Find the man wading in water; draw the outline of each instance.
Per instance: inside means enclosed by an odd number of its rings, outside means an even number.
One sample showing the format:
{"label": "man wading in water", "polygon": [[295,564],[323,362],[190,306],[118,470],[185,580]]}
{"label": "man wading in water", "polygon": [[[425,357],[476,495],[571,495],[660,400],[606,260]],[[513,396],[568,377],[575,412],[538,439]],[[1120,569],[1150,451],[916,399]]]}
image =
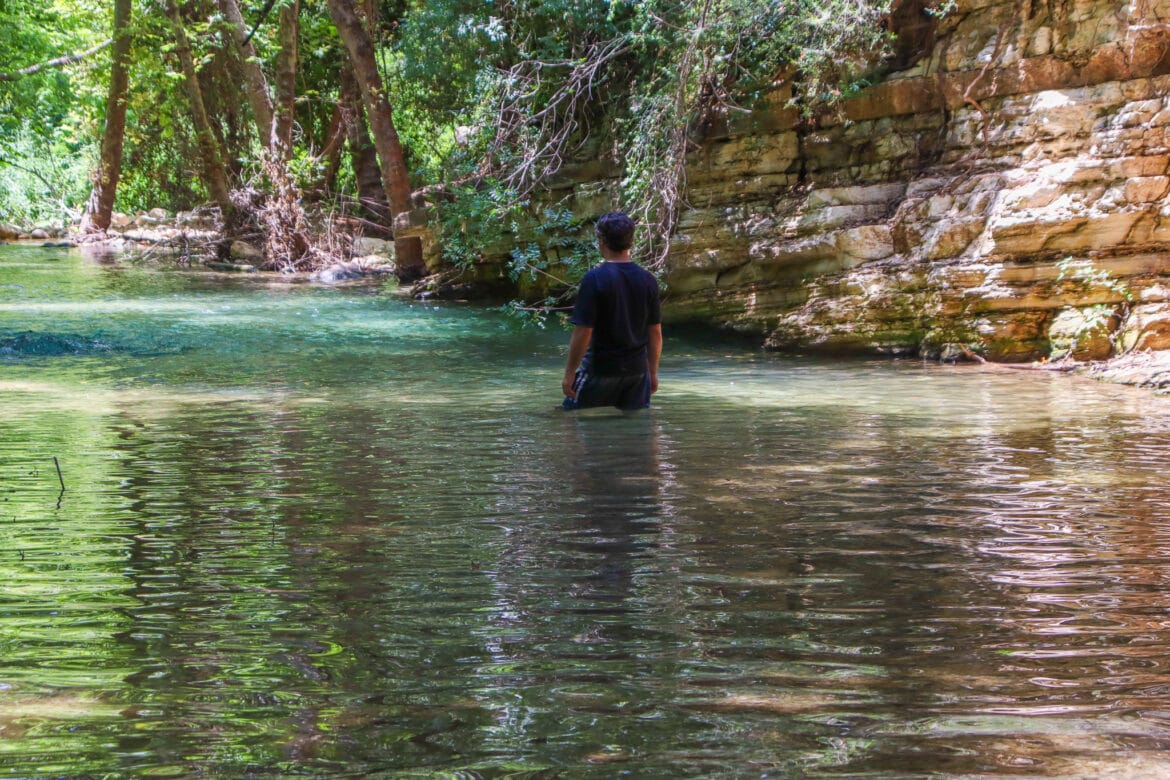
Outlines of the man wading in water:
{"label": "man wading in water", "polygon": [[581,282],[571,320],[574,325],[562,387],[565,397],[562,407],[567,410],[603,406],[614,406],[623,410],[638,410],[649,406],[651,394],[658,390],[658,368],[662,347],[660,301],[656,277],[629,259],[635,229],[632,219],[619,211],[602,215],[596,225],[600,253],[605,262],[587,272]]}

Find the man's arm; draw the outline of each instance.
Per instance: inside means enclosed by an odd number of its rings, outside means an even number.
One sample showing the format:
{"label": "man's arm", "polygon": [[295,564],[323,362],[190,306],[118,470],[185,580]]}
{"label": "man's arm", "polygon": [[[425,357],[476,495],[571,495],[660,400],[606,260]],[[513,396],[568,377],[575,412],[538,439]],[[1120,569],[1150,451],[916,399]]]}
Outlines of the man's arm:
{"label": "man's arm", "polygon": [[661,323],[649,326],[648,331],[649,340],[647,350],[648,368],[651,390],[651,394],[658,391],[658,370],[663,344]]}
{"label": "man's arm", "polygon": [[573,388],[576,372],[587,350],[594,328],[580,325],[575,325],[570,341],[568,358],[562,384],[562,389],[566,397],[576,399],[577,395]]}

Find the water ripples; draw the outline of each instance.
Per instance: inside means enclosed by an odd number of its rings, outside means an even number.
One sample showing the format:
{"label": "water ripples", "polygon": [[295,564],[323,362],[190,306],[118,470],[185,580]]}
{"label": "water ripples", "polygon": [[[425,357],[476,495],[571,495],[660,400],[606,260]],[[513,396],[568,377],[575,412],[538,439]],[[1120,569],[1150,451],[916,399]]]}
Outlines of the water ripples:
{"label": "water ripples", "polygon": [[[85,284],[68,286],[64,267],[15,280],[36,261],[0,268],[3,332],[63,333],[129,346],[97,355],[62,354],[0,364],[0,655],[0,766],[13,775],[442,776],[895,776],[1160,776],[1170,738],[1168,503],[1161,474],[1170,451],[1167,401],[1072,379],[888,362],[791,360],[671,338],[656,408],[644,416],[556,411],[563,335],[521,330],[487,310],[411,306],[368,290],[265,289],[131,268],[73,267]],[[64,296],[53,309],[40,307],[46,290]]]}

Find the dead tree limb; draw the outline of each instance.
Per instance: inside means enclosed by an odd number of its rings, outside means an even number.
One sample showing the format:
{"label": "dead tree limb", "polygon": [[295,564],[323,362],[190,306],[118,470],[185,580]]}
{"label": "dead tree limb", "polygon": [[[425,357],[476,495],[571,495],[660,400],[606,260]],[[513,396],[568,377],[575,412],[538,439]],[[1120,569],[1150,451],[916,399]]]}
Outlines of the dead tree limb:
{"label": "dead tree limb", "polygon": [[0,81],[15,81],[25,76],[32,75],[43,70],[61,67],[76,63],[99,52],[112,44],[112,38],[82,52],[57,58],[41,63],[23,68],[11,73],[0,73]]}

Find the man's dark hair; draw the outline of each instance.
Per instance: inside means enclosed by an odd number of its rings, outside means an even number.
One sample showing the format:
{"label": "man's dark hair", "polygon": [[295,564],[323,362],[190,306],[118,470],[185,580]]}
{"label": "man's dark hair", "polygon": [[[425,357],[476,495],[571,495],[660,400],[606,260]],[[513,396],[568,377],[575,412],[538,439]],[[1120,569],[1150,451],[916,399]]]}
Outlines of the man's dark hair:
{"label": "man's dark hair", "polygon": [[631,218],[622,212],[610,212],[600,217],[596,224],[596,232],[598,236],[611,251],[624,251],[632,246],[634,236],[635,224]]}

